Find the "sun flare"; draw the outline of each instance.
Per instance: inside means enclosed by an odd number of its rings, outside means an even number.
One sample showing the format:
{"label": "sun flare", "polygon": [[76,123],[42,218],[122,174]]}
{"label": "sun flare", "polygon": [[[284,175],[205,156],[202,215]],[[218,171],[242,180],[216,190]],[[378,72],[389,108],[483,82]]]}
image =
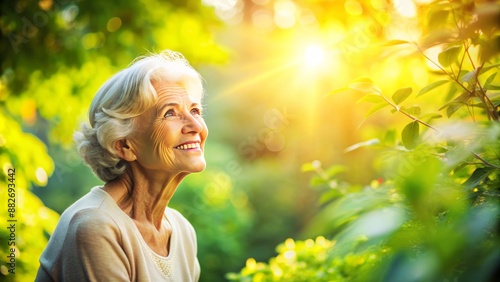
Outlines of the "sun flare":
{"label": "sun flare", "polygon": [[324,49],[320,46],[315,44],[311,44],[305,49],[304,54],[304,62],[306,66],[311,67],[317,67],[324,63],[325,59],[325,53]]}

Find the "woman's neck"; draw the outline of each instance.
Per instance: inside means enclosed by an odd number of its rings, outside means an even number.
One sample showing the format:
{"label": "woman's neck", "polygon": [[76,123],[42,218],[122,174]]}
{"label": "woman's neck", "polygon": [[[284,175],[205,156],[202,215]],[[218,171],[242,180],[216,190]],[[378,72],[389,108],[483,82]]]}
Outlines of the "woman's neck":
{"label": "woman's neck", "polygon": [[156,172],[146,171],[132,164],[123,175],[116,179],[105,184],[104,190],[110,194],[120,208],[135,221],[148,222],[154,225],[156,229],[160,229],[164,213],[169,203],[179,184],[185,175],[181,174],[171,175],[166,175],[165,172]]}

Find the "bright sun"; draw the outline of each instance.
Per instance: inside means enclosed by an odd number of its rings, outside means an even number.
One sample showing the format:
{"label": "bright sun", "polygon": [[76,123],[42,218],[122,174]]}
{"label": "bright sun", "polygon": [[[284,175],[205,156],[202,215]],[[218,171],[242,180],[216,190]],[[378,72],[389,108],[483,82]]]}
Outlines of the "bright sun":
{"label": "bright sun", "polygon": [[321,46],[314,44],[308,46],[305,50],[304,55],[304,62],[306,66],[311,67],[317,67],[324,63],[325,57],[325,52],[324,50]]}

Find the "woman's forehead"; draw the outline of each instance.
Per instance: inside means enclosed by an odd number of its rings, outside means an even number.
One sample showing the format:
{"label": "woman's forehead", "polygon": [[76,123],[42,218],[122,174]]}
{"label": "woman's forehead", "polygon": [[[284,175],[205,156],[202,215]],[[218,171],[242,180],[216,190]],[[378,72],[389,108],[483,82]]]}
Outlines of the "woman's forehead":
{"label": "woman's forehead", "polygon": [[191,102],[199,103],[201,99],[198,99],[191,94],[193,93],[188,93],[187,89],[183,85],[179,83],[169,82],[159,82],[157,83],[153,83],[158,96],[157,104],[162,104],[166,102],[164,101],[171,100],[185,100]]}

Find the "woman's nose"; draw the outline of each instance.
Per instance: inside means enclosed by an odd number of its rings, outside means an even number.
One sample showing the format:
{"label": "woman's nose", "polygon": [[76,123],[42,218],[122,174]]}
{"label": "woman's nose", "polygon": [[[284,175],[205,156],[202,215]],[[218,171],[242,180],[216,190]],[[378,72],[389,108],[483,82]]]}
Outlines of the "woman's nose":
{"label": "woman's nose", "polygon": [[191,114],[186,114],[184,120],[185,123],[183,127],[183,133],[198,133],[202,131],[204,126],[202,121],[198,120],[200,119],[196,117]]}

